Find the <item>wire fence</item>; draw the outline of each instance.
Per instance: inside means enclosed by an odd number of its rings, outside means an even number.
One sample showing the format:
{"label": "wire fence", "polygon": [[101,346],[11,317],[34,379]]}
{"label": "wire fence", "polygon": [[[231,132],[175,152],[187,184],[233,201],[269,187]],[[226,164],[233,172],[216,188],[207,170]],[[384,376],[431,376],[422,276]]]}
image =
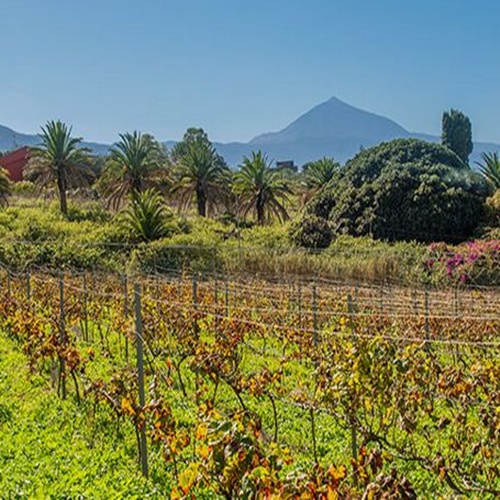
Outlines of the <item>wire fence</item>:
{"label": "wire fence", "polygon": [[[208,400],[229,416],[237,403],[246,412],[260,413],[266,430],[276,441],[306,455],[316,463],[331,452],[329,426],[338,430],[342,453],[358,463],[360,450],[372,442],[408,457],[417,453],[422,464],[431,464],[439,447],[418,433],[425,427],[438,435],[443,421],[463,412],[475,420],[479,414],[495,414],[500,406],[500,394],[494,368],[499,370],[500,292],[489,288],[428,289],[387,283],[378,285],[327,280],[273,280],[233,278],[216,273],[190,276],[183,273],[129,275],[76,272],[52,273],[37,269],[21,273],[4,268],[0,276],[0,302],[3,327],[22,340],[24,349],[35,365],[45,358],[57,366],[57,387],[63,398],[67,393],[67,380],[73,379],[78,399],[82,397],[80,385],[99,385],[83,368],[83,351],[93,347],[115,374],[124,369],[134,370],[139,412],[144,410],[148,401],[159,397],[149,389],[154,380],[162,380],[162,392],[181,407],[195,407]],[[458,451],[448,450],[448,473],[459,491],[484,491],[484,484],[499,485],[485,461],[468,469],[453,464]],[[462,454],[487,436],[492,422],[472,428],[454,420],[461,441],[457,447]],[[148,475],[146,425],[137,425],[142,474]],[[310,429],[302,439],[288,437],[296,421]],[[108,394],[119,413],[121,404]],[[494,462],[500,462],[500,453],[495,453]],[[425,443],[429,453],[421,451]],[[225,390],[218,388],[223,380]]]}

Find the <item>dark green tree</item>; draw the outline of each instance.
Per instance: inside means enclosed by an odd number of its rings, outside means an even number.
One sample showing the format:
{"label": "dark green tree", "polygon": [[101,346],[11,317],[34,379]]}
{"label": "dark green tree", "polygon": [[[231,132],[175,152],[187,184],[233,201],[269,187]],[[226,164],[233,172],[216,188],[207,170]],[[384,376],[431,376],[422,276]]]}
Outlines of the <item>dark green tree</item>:
{"label": "dark green tree", "polygon": [[203,128],[191,127],[186,130],[182,139],[182,140],[175,144],[171,150],[171,155],[175,160],[179,160],[183,156],[188,153],[189,146],[193,144],[199,144],[201,143],[207,146],[212,146],[207,134]]}
{"label": "dark green tree", "polygon": [[292,225],[290,231],[290,238],[292,242],[301,247],[317,249],[327,248],[331,243],[333,239],[333,232],[329,222],[325,219],[311,214],[307,214],[303,218]]}
{"label": "dark green tree", "polygon": [[337,181],[326,186],[316,194],[306,208],[307,212],[328,220],[336,233],[345,233],[353,235],[371,235],[376,239],[393,240],[442,241],[458,242],[470,237],[484,213],[484,202],[488,192],[485,180],[461,161],[456,154],[443,146],[412,139],[398,139],[361,152],[348,162],[340,174]]}
{"label": "dark green tree", "polygon": [[[170,155],[174,163],[179,163],[185,155],[191,154],[193,144],[206,150],[213,148],[213,145],[204,129],[203,128],[189,127],[186,131],[181,141],[175,144],[171,151]],[[227,166],[223,157],[217,153],[214,148],[214,157],[218,167],[226,168]]]}
{"label": "dark green tree", "polygon": [[442,119],[442,144],[452,150],[466,164],[468,164],[469,156],[473,152],[472,127],[469,118],[461,112],[452,108],[449,112],[444,112]]}

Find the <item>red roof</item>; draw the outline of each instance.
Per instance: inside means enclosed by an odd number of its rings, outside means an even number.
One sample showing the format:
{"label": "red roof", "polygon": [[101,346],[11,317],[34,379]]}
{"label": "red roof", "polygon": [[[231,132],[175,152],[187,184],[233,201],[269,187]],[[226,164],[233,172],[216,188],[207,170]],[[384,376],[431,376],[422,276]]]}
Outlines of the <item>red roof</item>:
{"label": "red roof", "polygon": [[23,181],[23,170],[27,163],[28,159],[29,151],[29,147],[23,147],[19,149],[8,153],[0,157],[0,166],[6,169],[12,181],[14,182]]}

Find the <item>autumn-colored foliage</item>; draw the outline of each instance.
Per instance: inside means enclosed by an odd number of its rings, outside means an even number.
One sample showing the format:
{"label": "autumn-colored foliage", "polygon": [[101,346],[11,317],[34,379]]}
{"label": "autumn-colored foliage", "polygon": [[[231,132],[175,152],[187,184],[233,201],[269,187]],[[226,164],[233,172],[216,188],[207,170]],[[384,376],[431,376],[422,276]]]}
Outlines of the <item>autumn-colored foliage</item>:
{"label": "autumn-colored foliage", "polygon": [[[62,279],[37,272],[30,277],[30,296],[26,296],[26,276],[12,277],[0,293],[0,327],[20,342],[32,369],[44,373],[58,366],[58,386],[70,375],[78,399],[85,398],[107,409],[117,424],[128,421],[137,434],[145,428],[151,446],[163,456],[165,471],[173,477],[172,499],[195,497],[204,490],[226,498],[415,498],[424,481],[447,494],[498,495],[500,491],[500,378],[498,293],[486,290],[426,291],[392,287],[356,286],[334,283],[272,283],[261,280],[242,282],[193,278],[140,277],[146,378],[146,406],[138,404],[134,349],[134,297],[129,282],[118,276],[68,276]],[[106,358],[109,372],[96,375],[91,366]]]}

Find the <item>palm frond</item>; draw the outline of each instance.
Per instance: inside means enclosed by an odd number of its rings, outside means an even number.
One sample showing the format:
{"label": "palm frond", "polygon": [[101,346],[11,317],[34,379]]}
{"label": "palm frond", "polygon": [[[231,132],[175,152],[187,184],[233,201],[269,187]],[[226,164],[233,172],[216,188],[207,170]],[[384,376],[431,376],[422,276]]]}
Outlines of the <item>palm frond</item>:
{"label": "palm frond", "polygon": [[152,136],[135,131],[131,133],[120,134],[120,140],[112,147],[100,184],[103,193],[108,199],[108,204],[114,209],[118,209],[123,203],[127,195],[143,191],[149,188],[156,187],[168,179],[168,172],[166,167],[167,159],[162,147]]}
{"label": "palm frond", "polygon": [[491,187],[494,190],[500,189],[500,160],[498,152],[492,153],[484,153],[481,155],[482,159],[482,162],[476,162],[479,168],[480,173],[482,174],[486,181]]}
{"label": "palm frond", "polygon": [[153,189],[148,189],[142,192],[136,192],[131,195],[131,203],[124,212],[124,220],[126,225],[135,237],[143,241],[151,241],[167,235],[168,231],[166,223],[169,213],[167,208],[160,193]]}
{"label": "palm frond", "polygon": [[221,158],[213,147],[202,141],[187,144],[182,155],[179,159],[175,171],[176,182],[172,191],[178,198],[182,209],[188,208],[195,199],[197,203],[199,215],[206,215],[207,211],[213,211],[222,201],[229,191],[230,177],[228,170]]}
{"label": "palm frond", "polygon": [[284,204],[289,202],[288,195],[292,194],[292,190],[289,184],[282,174],[272,169],[272,165],[262,151],[252,152],[251,157],[244,157],[242,165],[239,171],[235,174],[234,183],[234,192],[238,195],[242,212],[245,217],[251,212],[255,213],[258,222],[261,224],[268,222],[273,215],[280,220],[284,220],[288,218],[288,214]]}
{"label": "palm frond", "polygon": [[72,129],[62,122],[58,120],[48,122],[42,129],[40,136],[41,144],[31,149],[28,162],[24,172],[25,178],[32,180],[40,189],[44,189],[54,184],[58,189],[61,202],[61,212],[66,212],[66,189],[87,186],[95,176],[90,167],[92,161],[89,149],[81,147],[82,138],[71,136]]}

